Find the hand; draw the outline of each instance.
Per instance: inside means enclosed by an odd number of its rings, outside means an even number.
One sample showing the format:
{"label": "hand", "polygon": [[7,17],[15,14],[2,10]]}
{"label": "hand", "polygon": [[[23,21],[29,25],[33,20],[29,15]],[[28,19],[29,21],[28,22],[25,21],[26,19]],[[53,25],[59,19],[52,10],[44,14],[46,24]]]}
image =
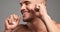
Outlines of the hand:
{"label": "hand", "polygon": [[5,22],[5,28],[9,30],[10,29],[15,29],[18,25],[20,20],[20,16],[13,14],[14,15],[9,15],[11,16],[7,18]]}
{"label": "hand", "polygon": [[48,16],[46,6],[42,3],[37,5],[36,4],[36,9],[40,10],[39,11],[39,15],[42,17],[43,16],[44,18],[47,14]]}

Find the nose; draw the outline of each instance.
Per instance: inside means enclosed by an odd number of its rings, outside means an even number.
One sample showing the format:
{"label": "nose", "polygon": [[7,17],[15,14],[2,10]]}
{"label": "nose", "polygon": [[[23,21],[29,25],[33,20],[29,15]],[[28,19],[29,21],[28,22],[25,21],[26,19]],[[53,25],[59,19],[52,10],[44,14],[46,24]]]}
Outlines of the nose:
{"label": "nose", "polygon": [[21,7],[21,11],[26,10],[26,5],[24,3]]}

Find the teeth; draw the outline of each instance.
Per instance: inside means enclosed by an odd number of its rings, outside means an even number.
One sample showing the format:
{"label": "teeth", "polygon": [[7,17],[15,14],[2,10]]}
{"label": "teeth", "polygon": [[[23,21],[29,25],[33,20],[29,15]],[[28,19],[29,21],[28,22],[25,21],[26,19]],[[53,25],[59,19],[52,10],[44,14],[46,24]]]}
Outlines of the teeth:
{"label": "teeth", "polygon": [[23,14],[26,13],[28,13],[28,11],[24,11]]}
{"label": "teeth", "polygon": [[25,12],[21,15],[23,15],[24,18],[28,13],[29,12]]}
{"label": "teeth", "polygon": [[29,12],[25,12],[23,14],[27,13]]}

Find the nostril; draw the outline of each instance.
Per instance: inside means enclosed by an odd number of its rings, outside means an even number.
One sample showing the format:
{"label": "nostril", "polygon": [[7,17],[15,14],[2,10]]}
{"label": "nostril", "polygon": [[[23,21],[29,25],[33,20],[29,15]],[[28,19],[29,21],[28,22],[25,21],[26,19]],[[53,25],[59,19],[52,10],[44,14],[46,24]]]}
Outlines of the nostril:
{"label": "nostril", "polygon": [[21,11],[22,15],[25,9],[22,9]]}
{"label": "nostril", "polygon": [[26,9],[26,5],[24,3],[21,7],[21,9]]}

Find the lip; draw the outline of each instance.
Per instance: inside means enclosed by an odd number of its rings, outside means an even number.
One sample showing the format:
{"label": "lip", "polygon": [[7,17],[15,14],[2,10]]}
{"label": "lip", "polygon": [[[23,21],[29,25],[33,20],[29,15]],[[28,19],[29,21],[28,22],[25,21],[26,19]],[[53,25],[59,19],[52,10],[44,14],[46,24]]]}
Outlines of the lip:
{"label": "lip", "polygon": [[24,18],[28,13],[29,12],[25,12],[21,15],[23,15]]}
{"label": "lip", "polygon": [[22,12],[22,14],[27,14],[28,12],[29,11],[26,11]]}
{"label": "lip", "polygon": [[28,13],[28,11],[22,11],[22,14]]}

